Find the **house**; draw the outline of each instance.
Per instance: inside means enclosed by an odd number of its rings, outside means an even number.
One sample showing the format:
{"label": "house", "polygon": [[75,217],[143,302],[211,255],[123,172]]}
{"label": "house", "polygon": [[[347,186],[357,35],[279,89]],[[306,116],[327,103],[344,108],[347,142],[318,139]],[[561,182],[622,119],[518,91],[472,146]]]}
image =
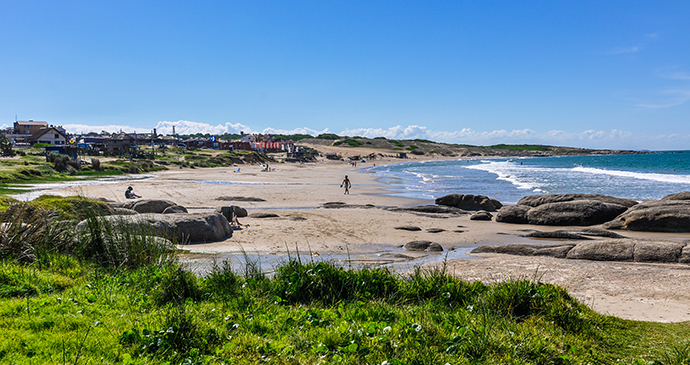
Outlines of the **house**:
{"label": "house", "polygon": [[14,134],[21,135],[30,136],[35,134],[44,128],[48,128],[48,123],[44,121],[36,121],[31,120],[27,121],[16,121],[14,124]]}
{"label": "house", "polygon": [[46,128],[42,128],[27,138],[28,142],[32,145],[36,143],[43,143],[51,145],[63,145],[67,144],[68,138],[67,136],[54,127],[48,127]]}

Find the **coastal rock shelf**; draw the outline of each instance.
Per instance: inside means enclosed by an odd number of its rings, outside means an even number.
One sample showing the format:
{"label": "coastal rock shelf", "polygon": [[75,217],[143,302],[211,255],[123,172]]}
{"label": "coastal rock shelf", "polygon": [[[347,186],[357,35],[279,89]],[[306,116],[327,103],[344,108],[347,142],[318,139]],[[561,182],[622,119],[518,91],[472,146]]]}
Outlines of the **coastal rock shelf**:
{"label": "coastal rock shelf", "polygon": [[518,201],[517,205],[503,207],[496,213],[496,222],[558,226],[588,226],[602,224],[605,229],[616,229],[653,232],[690,232],[690,191],[668,195],[660,200],[647,201],[639,204],[635,201],[596,194],[567,194],[533,195],[527,196]]}
{"label": "coastal rock shelf", "polygon": [[567,244],[504,244],[481,246],[474,249],[470,253],[495,253],[525,256],[548,256],[558,258],[603,261],[652,262],[667,263],[690,263],[690,241],[682,242],[629,239],[613,239]]}

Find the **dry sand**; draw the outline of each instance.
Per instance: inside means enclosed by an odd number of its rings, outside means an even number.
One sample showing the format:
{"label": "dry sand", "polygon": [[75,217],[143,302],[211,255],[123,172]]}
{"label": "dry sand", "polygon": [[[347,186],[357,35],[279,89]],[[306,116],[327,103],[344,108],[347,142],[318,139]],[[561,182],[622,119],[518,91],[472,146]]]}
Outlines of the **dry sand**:
{"label": "dry sand", "polygon": [[[387,186],[377,181],[375,175],[355,168],[344,162],[321,160],[317,163],[298,164],[274,163],[275,171],[263,172],[256,166],[240,166],[240,172],[235,168],[191,169],[173,170],[156,173],[154,178],[55,190],[51,193],[124,201],[124,191],[130,184],[136,193],[150,199],[168,199],[186,207],[192,212],[205,211],[226,205],[238,205],[247,209],[251,216],[239,220],[250,226],[234,232],[233,237],[221,242],[185,246],[189,251],[215,256],[242,255],[244,251],[275,258],[299,251],[322,259],[349,260],[358,264],[390,263],[399,271],[421,264],[433,265],[447,258],[452,272],[461,278],[489,282],[506,278],[534,278],[565,287],[574,297],[599,312],[629,319],[665,322],[690,321],[690,266],[682,264],[649,264],[571,260],[500,255],[488,255],[472,259],[465,254],[478,245],[497,243],[544,242],[518,236],[527,229],[553,230],[565,227],[544,227],[472,221],[466,216],[442,218],[387,210],[382,207],[406,207],[434,202],[383,195]],[[404,251],[400,246],[412,240],[427,240],[439,243],[447,250],[441,254],[413,253]],[[682,241],[690,239],[689,234],[657,234],[633,232],[619,232],[629,237],[648,238]],[[331,209],[320,208],[325,202],[337,202],[370,207]],[[353,184],[350,195],[345,195],[339,185],[347,173]],[[265,202],[243,202],[224,199],[237,196],[260,198]],[[402,160],[392,159],[359,164],[358,168],[397,162]],[[394,229],[404,225],[419,226],[423,231],[412,232]],[[272,218],[252,218],[255,213],[273,213],[279,216]],[[444,229],[439,233],[425,232],[430,228]]]}

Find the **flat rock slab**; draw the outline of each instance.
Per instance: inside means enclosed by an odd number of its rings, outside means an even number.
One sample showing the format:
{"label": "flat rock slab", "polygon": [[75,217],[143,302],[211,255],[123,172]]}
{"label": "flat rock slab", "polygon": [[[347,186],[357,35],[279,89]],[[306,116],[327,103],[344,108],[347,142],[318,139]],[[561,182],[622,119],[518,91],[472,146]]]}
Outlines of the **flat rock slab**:
{"label": "flat rock slab", "polygon": [[591,240],[591,238],[585,236],[577,233],[565,230],[558,230],[554,231],[536,231],[530,232],[522,236],[531,238],[552,239],[575,240]]}
{"label": "flat rock slab", "polygon": [[406,211],[419,213],[440,214],[449,214],[460,215],[469,214],[466,211],[455,207],[446,206],[428,205],[424,205],[422,206],[418,206],[402,208],[392,208],[389,210],[398,211]]}
{"label": "flat rock slab", "polygon": [[598,194],[541,194],[539,195],[532,195],[526,196],[519,200],[517,204],[518,205],[537,207],[544,204],[584,200],[593,200],[608,203],[622,205],[626,207],[631,207],[639,203],[633,200],[620,198]]}
{"label": "flat rock slab", "polygon": [[266,218],[275,218],[279,217],[279,215],[274,213],[253,213],[248,216],[251,218],[257,218],[261,219]]}
{"label": "flat rock slab", "polygon": [[560,258],[565,258],[568,251],[570,251],[576,244],[499,244],[495,245],[480,246],[470,251],[473,253],[495,253],[525,256],[548,256]]}
{"label": "flat rock slab", "polygon": [[528,244],[505,244],[481,246],[474,249],[471,253],[496,253],[527,256],[547,256],[559,258],[599,261],[624,261],[670,263],[690,263],[690,245],[686,242],[661,241],[628,239],[589,241],[576,244],[552,244],[548,245]]}
{"label": "flat rock slab", "polygon": [[568,201],[543,204],[532,208],[527,212],[527,219],[529,224],[559,226],[569,225],[572,226],[584,226],[601,224],[612,220],[628,209],[625,205],[603,202],[595,200],[576,200],[574,201]]}
{"label": "flat rock slab", "polygon": [[250,202],[264,202],[267,200],[260,198],[253,197],[237,196],[223,196],[215,198],[215,200],[222,201],[231,201]]}
{"label": "flat rock slab", "polygon": [[415,226],[405,225],[407,226],[401,226],[395,227],[393,228],[399,230],[414,231],[419,231],[423,230],[419,227]]}
{"label": "flat rock slab", "polygon": [[430,228],[425,231],[428,233],[440,233],[445,231],[445,229],[437,228]]}

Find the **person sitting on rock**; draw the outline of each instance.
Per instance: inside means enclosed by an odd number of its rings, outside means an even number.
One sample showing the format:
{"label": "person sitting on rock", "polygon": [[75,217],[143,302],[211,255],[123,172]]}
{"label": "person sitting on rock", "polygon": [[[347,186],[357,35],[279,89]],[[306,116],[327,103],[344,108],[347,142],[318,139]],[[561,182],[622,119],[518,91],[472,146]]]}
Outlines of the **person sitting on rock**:
{"label": "person sitting on rock", "polygon": [[133,199],[140,198],[142,197],[138,195],[133,192],[133,189],[130,185],[125,192],[125,197],[128,199]]}

